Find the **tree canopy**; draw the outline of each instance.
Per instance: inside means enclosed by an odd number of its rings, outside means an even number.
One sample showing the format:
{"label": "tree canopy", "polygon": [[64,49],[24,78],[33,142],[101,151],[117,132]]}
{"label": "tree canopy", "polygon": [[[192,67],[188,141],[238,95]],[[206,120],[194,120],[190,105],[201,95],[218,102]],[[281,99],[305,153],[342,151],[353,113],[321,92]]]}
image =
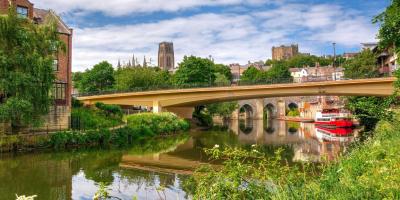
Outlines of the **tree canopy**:
{"label": "tree canopy", "polygon": [[374,18],[373,22],[375,23],[379,23],[381,24],[378,35],[379,43],[380,48],[385,48],[393,46],[395,47],[395,51],[399,56],[400,54],[400,0],[392,0],[392,4],[386,8],[386,10],[379,15]]}
{"label": "tree canopy", "polygon": [[368,49],[364,50],[359,54],[352,59],[347,60],[344,64],[344,69],[345,77],[350,78],[354,78],[373,77],[378,76],[379,72],[376,63],[376,56],[373,52]]}
{"label": "tree canopy", "polygon": [[94,65],[92,69],[87,69],[85,72],[76,74],[73,76],[73,80],[75,84],[80,93],[91,93],[95,92],[106,91],[112,89],[115,81],[114,74],[114,70],[112,65],[106,61],[103,61],[99,63],[95,65]]}
{"label": "tree canopy", "polygon": [[213,72],[214,63],[209,59],[192,56],[185,56],[183,60],[179,65],[179,69],[176,72],[173,77],[173,83],[176,85],[192,85],[190,84],[206,85],[214,83],[215,79],[214,70]]}
{"label": "tree canopy", "polygon": [[10,7],[8,15],[0,15],[0,122],[11,122],[12,127],[17,127],[32,124],[39,124],[41,116],[47,114],[50,106],[54,102],[50,92],[53,86],[55,79],[53,68],[53,64],[54,56],[60,51],[65,50],[65,44],[58,39],[57,28],[53,20],[46,24],[40,25],[34,24],[31,20],[23,18],[17,16],[16,10]]}
{"label": "tree canopy", "polygon": [[140,88],[147,89],[153,87],[164,87],[170,85],[170,81],[171,75],[166,71],[162,70],[158,67],[154,68],[146,67],[123,67],[125,68],[120,68],[116,70],[115,75],[115,81],[114,88],[117,90],[133,90],[136,88]]}
{"label": "tree canopy", "polygon": [[[277,65],[283,65],[289,68],[294,67],[292,68],[311,67],[315,67],[316,63],[318,63],[322,66],[324,66],[331,65],[333,62],[333,58],[317,57],[319,56],[311,55],[307,55],[299,54],[287,60],[282,60],[278,61],[276,60],[270,60],[270,59],[266,61],[266,65],[270,66]],[[339,55],[336,60],[337,64],[342,63],[343,63],[343,60]]]}

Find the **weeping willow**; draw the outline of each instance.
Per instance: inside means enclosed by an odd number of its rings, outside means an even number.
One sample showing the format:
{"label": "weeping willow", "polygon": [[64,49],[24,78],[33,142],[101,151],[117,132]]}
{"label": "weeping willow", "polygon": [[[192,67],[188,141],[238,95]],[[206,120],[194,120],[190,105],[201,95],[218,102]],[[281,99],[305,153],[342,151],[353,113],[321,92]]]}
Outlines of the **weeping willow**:
{"label": "weeping willow", "polygon": [[55,75],[53,69],[53,64],[54,56],[60,51],[65,50],[65,45],[61,42],[57,33],[57,28],[55,20],[48,19],[46,24],[38,25],[29,19],[18,16],[15,8],[11,7],[7,15],[0,15],[0,123],[11,123],[12,127],[21,127],[34,124],[39,126],[41,117],[49,112],[50,105],[53,102],[50,93],[52,87],[55,80]]}

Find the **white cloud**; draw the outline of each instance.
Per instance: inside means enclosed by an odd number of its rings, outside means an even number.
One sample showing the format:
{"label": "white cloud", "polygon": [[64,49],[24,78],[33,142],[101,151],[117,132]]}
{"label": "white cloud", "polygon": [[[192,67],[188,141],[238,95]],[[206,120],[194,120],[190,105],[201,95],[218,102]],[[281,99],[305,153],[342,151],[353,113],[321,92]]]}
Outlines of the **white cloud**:
{"label": "white cloud", "polygon": [[[101,27],[75,28],[74,34],[73,71],[81,71],[103,60],[107,60],[116,65],[119,59],[126,62],[131,58],[133,52],[139,59],[139,63],[143,63],[143,56],[151,57],[154,65],[157,65],[158,42],[165,41],[170,41],[174,42],[176,62],[180,62],[184,55],[194,55],[204,57],[212,55],[217,63],[245,63],[249,60],[253,61],[264,60],[271,57],[271,46],[290,43],[299,43],[301,52],[322,53],[320,47],[328,45],[334,41],[338,43],[338,47],[358,47],[359,43],[374,40],[377,27],[371,24],[369,19],[358,14],[333,4],[304,5],[300,4],[285,4],[258,13],[238,14],[226,13],[220,14],[206,13],[184,18],[176,18],[147,23],[124,25],[108,25]],[[211,1],[207,2],[231,3],[239,0]],[[253,3],[263,3],[258,0],[247,0]]]}
{"label": "white cloud", "polygon": [[61,13],[64,12],[78,11],[95,12],[101,12],[111,16],[120,16],[139,13],[147,13],[159,11],[172,12],[204,6],[215,6],[236,5],[240,4],[247,5],[255,5],[273,2],[280,2],[284,0],[32,0],[36,7],[47,8],[51,8]]}

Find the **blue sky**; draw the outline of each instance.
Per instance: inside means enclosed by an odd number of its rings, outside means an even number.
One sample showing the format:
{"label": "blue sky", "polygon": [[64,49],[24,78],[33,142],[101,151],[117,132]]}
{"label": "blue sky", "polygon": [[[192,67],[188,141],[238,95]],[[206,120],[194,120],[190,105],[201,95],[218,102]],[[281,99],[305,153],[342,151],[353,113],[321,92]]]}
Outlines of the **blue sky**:
{"label": "blue sky", "polygon": [[319,55],[332,54],[332,42],[336,42],[338,53],[359,51],[361,42],[373,42],[379,26],[371,23],[372,17],[381,13],[391,0],[111,0],[31,0],[35,7],[55,10],[74,31],[73,46],[73,71],[82,71],[105,59],[115,65],[119,59],[126,62],[131,59],[133,52],[142,64],[144,56],[152,59],[152,64],[157,66],[157,55],[158,43],[162,41],[170,41],[174,42],[177,63],[181,61],[184,55],[194,55],[202,57],[212,56],[216,62],[225,64],[236,63],[244,64],[250,61],[266,60],[271,57],[271,47],[283,44],[298,43],[301,52]]}

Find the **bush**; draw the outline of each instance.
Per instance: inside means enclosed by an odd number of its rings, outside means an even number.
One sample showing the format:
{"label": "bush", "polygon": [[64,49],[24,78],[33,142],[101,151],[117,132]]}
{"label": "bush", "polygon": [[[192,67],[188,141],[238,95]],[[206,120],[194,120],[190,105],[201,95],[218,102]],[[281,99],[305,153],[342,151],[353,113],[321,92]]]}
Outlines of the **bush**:
{"label": "bush", "polygon": [[128,127],[135,131],[135,132],[139,133],[143,136],[153,136],[163,134],[174,133],[180,131],[186,131],[190,129],[190,125],[186,120],[180,119],[174,114],[165,112],[166,113],[153,114],[155,113],[145,113],[132,115],[127,117]]}
{"label": "bush", "polygon": [[111,116],[115,117],[122,118],[123,113],[121,107],[117,105],[107,105],[103,103],[99,102],[98,101],[95,105],[95,107],[102,111],[107,116]]}
{"label": "bush", "polygon": [[101,128],[108,128],[117,126],[121,124],[122,122],[122,114],[110,114],[110,112],[101,110],[95,110],[90,108],[82,107],[80,108],[76,108],[72,109],[71,115],[72,121],[73,119],[72,128],[75,129],[85,129],[87,130]]}

